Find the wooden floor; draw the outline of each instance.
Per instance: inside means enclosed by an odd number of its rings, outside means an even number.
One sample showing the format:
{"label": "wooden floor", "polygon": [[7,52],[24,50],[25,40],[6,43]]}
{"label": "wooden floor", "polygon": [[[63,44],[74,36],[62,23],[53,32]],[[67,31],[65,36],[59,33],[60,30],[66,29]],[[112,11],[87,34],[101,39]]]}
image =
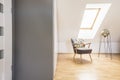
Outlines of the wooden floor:
{"label": "wooden floor", "polygon": [[120,55],[113,55],[113,59],[111,61],[109,54],[106,58],[104,53],[103,55],[102,55],[98,58],[97,54],[92,54],[92,57],[93,61],[91,64],[90,59],[88,54],[83,55],[82,60],[82,64],[80,61],[79,55],[76,55],[76,62],[74,62],[72,56],[73,58],[73,54],[59,54],[58,56],[58,60],[57,67],[55,75],[54,80],[120,80]]}

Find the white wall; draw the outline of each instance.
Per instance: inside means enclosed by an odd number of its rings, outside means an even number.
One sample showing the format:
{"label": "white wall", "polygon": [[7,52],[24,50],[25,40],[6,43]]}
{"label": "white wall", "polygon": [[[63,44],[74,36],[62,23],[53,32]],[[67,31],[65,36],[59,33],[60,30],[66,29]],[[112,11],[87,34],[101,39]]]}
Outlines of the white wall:
{"label": "white wall", "polygon": [[[109,29],[111,33],[112,39],[112,47],[113,53],[120,53],[120,46],[119,48],[120,40],[120,36],[119,32],[120,26],[119,28],[120,24],[120,18],[119,13],[120,15],[120,9],[119,11],[120,7],[119,6],[120,0],[74,0],[76,1],[72,0],[58,0],[58,6],[57,4],[58,10],[58,33],[59,49],[59,53],[73,53],[72,47],[71,45],[70,38],[75,37],[77,37],[80,27],[80,25],[82,18],[84,10],[86,4],[91,3],[112,3],[111,7],[101,25],[99,29],[94,38],[95,39],[90,40],[86,40],[92,42],[93,53],[97,53],[98,51],[100,36],[100,31],[105,28]],[[103,49],[102,52],[104,51]]]}
{"label": "white wall", "polygon": [[[72,45],[70,41],[66,42],[61,43],[63,42],[59,43],[59,53],[74,53],[73,50]],[[120,43],[118,42],[112,42],[112,52],[115,53],[120,53]],[[99,51],[99,43],[98,42],[94,42],[90,41],[92,42],[91,47],[93,50],[92,52],[94,53],[98,53]],[[102,42],[101,51],[99,52],[103,53],[107,53],[106,52],[104,48],[104,44]]]}

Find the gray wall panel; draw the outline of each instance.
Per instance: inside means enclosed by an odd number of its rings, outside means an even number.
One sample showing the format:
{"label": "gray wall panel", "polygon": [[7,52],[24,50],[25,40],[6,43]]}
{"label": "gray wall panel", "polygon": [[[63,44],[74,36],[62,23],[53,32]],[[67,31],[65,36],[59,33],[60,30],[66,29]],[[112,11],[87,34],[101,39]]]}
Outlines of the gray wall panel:
{"label": "gray wall panel", "polygon": [[52,80],[53,74],[53,32],[52,25],[53,27],[52,14],[52,4],[53,6],[52,0],[15,0],[15,38],[16,43],[15,44],[14,62],[14,80]]}

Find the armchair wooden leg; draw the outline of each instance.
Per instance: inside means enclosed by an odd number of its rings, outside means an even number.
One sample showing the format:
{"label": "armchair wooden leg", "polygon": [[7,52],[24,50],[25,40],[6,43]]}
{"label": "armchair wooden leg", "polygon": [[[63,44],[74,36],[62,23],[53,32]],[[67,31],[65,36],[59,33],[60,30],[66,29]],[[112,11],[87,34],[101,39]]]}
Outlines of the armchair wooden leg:
{"label": "armchair wooden leg", "polygon": [[92,63],[92,59],[91,54],[89,54],[91,61]]}
{"label": "armchair wooden leg", "polygon": [[76,53],[74,53],[73,60],[75,60]]}

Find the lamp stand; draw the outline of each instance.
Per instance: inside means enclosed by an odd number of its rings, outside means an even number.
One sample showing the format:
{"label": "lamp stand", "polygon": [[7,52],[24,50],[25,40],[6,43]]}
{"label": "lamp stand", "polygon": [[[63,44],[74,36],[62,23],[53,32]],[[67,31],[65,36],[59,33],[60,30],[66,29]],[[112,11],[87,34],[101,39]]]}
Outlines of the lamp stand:
{"label": "lamp stand", "polygon": [[[104,44],[104,47],[105,53],[109,53],[112,60],[112,53],[111,40],[111,35],[110,34],[106,36],[101,35],[100,37],[99,48],[98,57],[100,57],[100,53],[102,44]],[[109,54],[106,54],[106,58],[107,56]]]}

